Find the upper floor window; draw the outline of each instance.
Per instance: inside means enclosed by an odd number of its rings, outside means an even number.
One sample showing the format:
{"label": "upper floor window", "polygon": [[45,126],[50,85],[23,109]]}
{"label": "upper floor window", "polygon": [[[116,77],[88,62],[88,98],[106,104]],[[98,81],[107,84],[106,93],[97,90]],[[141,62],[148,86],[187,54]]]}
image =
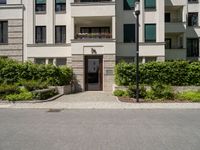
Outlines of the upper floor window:
{"label": "upper floor window", "polygon": [[0,21],[0,43],[8,43],[8,22],[6,21]]}
{"label": "upper floor window", "polygon": [[171,14],[169,13],[165,13],[165,22],[171,22]]}
{"label": "upper floor window", "polygon": [[55,0],[55,11],[58,12],[65,12],[66,10],[66,0]]}
{"label": "upper floor window", "polygon": [[198,13],[196,12],[194,13],[188,13],[188,26],[198,26]]}
{"label": "upper floor window", "polygon": [[155,9],[156,7],[156,0],[146,0],[144,1],[145,9]]}
{"label": "upper floor window", "polygon": [[35,33],[35,42],[38,43],[46,43],[46,26],[36,26]]}
{"label": "upper floor window", "polygon": [[0,0],[0,4],[6,4],[7,3],[6,0]]}
{"label": "upper floor window", "polygon": [[189,3],[198,3],[198,0],[188,0]]}
{"label": "upper floor window", "polygon": [[130,10],[134,8],[135,4],[135,0],[123,0],[124,4],[124,10]]}
{"label": "upper floor window", "polygon": [[55,43],[66,43],[66,26],[56,26],[55,29]]}
{"label": "upper floor window", "polygon": [[46,12],[46,0],[35,0],[35,11],[38,12],[42,12],[42,13]]}
{"label": "upper floor window", "polygon": [[145,42],[156,42],[156,24],[145,24]]}
{"label": "upper floor window", "polygon": [[124,24],[124,43],[131,43],[135,42],[135,24]]}

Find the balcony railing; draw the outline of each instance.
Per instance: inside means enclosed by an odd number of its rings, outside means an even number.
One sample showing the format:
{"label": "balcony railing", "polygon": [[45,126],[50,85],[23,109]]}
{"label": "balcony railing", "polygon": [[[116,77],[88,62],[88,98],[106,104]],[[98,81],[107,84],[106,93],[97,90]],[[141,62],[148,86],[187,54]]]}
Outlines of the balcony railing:
{"label": "balcony railing", "polygon": [[75,0],[74,2],[76,3],[89,2],[111,2],[113,0]]}
{"label": "balcony railing", "polygon": [[75,39],[111,39],[112,38],[112,34],[110,33],[78,33],[77,35],[76,33]]}

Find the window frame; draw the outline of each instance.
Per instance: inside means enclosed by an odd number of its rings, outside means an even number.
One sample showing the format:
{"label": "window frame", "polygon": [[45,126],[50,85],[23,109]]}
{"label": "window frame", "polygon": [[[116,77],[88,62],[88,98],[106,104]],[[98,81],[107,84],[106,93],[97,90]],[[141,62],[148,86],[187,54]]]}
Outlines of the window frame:
{"label": "window frame", "polygon": [[[46,26],[35,26],[35,43],[38,44],[46,44],[47,39],[47,35],[45,34],[47,34],[46,30]],[[37,28],[41,28],[40,31],[41,31],[40,34],[41,37],[40,40],[38,36],[40,35],[37,34],[38,32]],[[43,36],[44,34],[44,38],[43,40]],[[43,33],[44,32],[46,33]]]}
{"label": "window frame", "polygon": [[[123,27],[123,42],[126,43],[135,43],[136,41],[136,25],[134,24],[124,24]],[[134,29],[130,28],[132,30],[130,32],[126,31],[126,26],[132,26],[133,28]],[[133,36],[130,35],[126,35],[126,33],[131,33],[132,35]],[[129,36],[133,38],[131,39],[127,39],[130,37]],[[127,30],[129,30],[128,28]]]}
{"label": "window frame", "polygon": [[[0,37],[0,44],[3,45],[8,44],[8,21],[2,21],[4,20],[0,21],[0,33],[1,31],[0,36],[2,35],[2,37]],[[4,29],[4,28],[6,24],[6,29]]]}
{"label": "window frame", "polygon": [[[188,23],[187,24],[188,27],[196,27],[199,26],[199,13],[198,12],[190,12],[188,13]],[[192,20],[190,19],[190,16],[192,16],[192,15],[197,15],[196,17],[197,17],[197,24],[193,24]],[[190,22],[191,21],[191,22]]]}
{"label": "window frame", "polygon": [[[46,0],[45,1],[45,3],[37,3],[37,0],[35,0],[35,13],[38,14],[45,14],[47,10],[47,4]],[[44,10],[38,10],[38,8],[41,8]],[[39,6],[40,6],[41,7],[39,7]]]}
{"label": "window frame", "polygon": [[[57,25],[59,26],[55,26],[55,43],[57,44],[61,44],[66,43],[66,26],[64,25]],[[59,35],[56,34],[59,34],[60,32],[60,41],[59,39],[58,41],[57,36],[59,36]],[[58,31],[59,29],[59,33],[57,32],[57,28],[59,28]],[[64,33],[62,32],[63,30],[64,28]],[[64,39],[61,38],[65,37],[64,38]],[[62,35],[63,34],[65,35]]]}
{"label": "window frame", "polygon": [[[57,0],[55,0],[55,12],[58,13],[66,13],[66,0],[65,1],[65,3],[57,3]],[[60,11],[57,6],[61,6],[61,7]],[[64,9],[63,10],[63,8],[64,8]]]}
{"label": "window frame", "polygon": [[3,1],[0,0],[0,5],[4,5],[7,4],[7,0]]}
{"label": "window frame", "polygon": [[155,10],[156,8],[156,0],[154,0],[155,2],[155,6],[150,7],[146,6],[146,1],[147,1],[149,0],[144,0],[144,6],[145,10]]}
{"label": "window frame", "polygon": [[[194,57],[199,57],[199,38],[187,38],[187,57],[191,58]],[[190,50],[188,46],[188,44],[189,46],[188,41],[193,41],[196,40],[197,44],[197,50],[194,50],[195,46],[193,44],[190,46]]]}
{"label": "window frame", "polygon": [[[144,35],[145,39],[145,43],[156,43],[157,41],[157,25],[154,23],[148,23],[150,24],[145,24],[145,32],[144,30],[145,37]],[[146,33],[147,31],[146,26],[155,26],[155,39],[151,40],[147,39],[147,34]]]}

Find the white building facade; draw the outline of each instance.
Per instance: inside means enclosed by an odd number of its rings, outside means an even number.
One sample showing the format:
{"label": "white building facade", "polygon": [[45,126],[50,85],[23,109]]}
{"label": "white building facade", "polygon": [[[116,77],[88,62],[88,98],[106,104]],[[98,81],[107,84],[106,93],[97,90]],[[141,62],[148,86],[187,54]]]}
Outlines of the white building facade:
{"label": "white building facade", "polygon": [[[77,89],[81,91],[90,90],[99,90],[110,91],[114,82],[114,65],[121,60],[130,62],[134,62],[136,54],[135,34],[136,22],[136,18],[132,9],[135,0],[0,0],[0,57],[9,57],[21,61],[31,61],[35,63],[61,65],[67,65],[72,67],[77,81]],[[200,60],[199,47],[200,28],[199,27],[200,21],[199,17],[200,7],[198,0],[141,0],[141,8],[139,32],[140,50],[140,62],[143,63],[151,61],[180,60],[178,59],[189,60]]]}

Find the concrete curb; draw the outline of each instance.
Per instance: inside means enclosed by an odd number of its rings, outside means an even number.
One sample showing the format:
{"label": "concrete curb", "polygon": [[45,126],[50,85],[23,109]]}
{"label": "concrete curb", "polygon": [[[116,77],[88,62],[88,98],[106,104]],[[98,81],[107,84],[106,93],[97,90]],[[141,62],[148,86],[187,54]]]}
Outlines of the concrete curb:
{"label": "concrete curb", "polygon": [[89,102],[83,103],[71,103],[55,102],[51,102],[49,103],[44,103],[26,104],[17,104],[3,105],[1,106],[0,104],[0,108],[4,108],[23,109],[200,109],[200,103],[169,103],[165,104],[161,103],[147,104],[149,103],[143,104],[133,104],[115,103],[107,103],[99,102],[93,103]]}

